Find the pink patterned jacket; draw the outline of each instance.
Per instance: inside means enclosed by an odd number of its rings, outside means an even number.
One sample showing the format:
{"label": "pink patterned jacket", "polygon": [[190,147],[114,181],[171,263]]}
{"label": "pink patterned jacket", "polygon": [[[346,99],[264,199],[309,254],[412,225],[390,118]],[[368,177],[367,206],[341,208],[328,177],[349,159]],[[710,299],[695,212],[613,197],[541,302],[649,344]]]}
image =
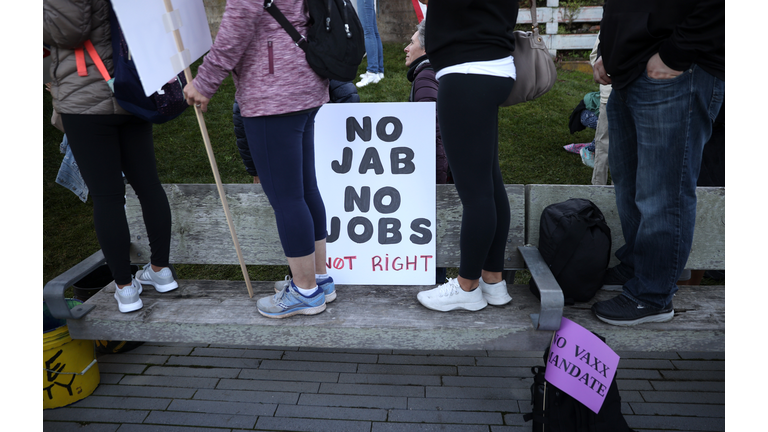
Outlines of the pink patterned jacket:
{"label": "pink patterned jacket", "polygon": [[[227,75],[231,72],[236,86],[236,99],[240,106],[242,117],[256,117],[290,113],[318,107],[329,101],[328,80],[317,75],[308,65],[303,51],[295,45],[288,34],[272,16],[264,10],[262,1],[257,0],[228,0],[218,34],[210,51],[206,56],[193,82],[196,89],[205,96],[211,98]],[[309,18],[304,6],[304,0],[276,0],[275,3],[301,34],[306,34]]]}

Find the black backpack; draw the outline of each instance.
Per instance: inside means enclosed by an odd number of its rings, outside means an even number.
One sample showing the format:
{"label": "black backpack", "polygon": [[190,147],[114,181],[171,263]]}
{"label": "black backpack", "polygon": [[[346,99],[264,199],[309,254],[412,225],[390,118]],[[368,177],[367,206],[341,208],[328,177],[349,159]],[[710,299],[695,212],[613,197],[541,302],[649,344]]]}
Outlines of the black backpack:
{"label": "black backpack", "polygon": [[[536,366],[531,369],[534,375],[534,382],[531,386],[531,404],[533,408],[532,412],[524,414],[523,418],[527,422],[533,420],[532,432],[635,432],[628,425],[621,411],[621,399],[616,382],[617,377],[614,376],[601,409],[597,414],[580,402],[545,380],[546,366]],[[547,364],[550,348],[546,348],[543,361]],[[606,341],[603,337],[597,335],[602,341]]]}
{"label": "black backpack", "polygon": [[264,0],[264,7],[281,25],[301,49],[305,51],[307,62],[314,71],[322,77],[345,82],[353,81],[357,74],[357,70],[362,61],[365,52],[364,35],[361,23],[353,6],[345,0],[306,0],[310,18],[310,26],[306,37],[302,36],[286,18],[274,3],[275,0]]}
{"label": "black backpack", "polygon": [[[541,215],[538,248],[544,260],[549,266],[563,293],[566,304],[589,301],[602,286],[602,279],[610,261],[611,245],[611,233],[602,213],[596,205],[587,199],[573,198],[566,201],[546,206]],[[531,292],[540,297],[535,281],[531,279],[529,285]]]}

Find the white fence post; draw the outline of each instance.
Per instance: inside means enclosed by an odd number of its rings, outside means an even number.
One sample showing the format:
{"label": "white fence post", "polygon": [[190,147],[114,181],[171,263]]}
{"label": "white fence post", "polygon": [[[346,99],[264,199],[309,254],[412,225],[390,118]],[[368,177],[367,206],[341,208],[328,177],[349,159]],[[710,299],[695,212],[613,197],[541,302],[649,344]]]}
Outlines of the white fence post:
{"label": "white fence post", "polygon": [[[568,21],[565,7],[559,7],[560,0],[547,0],[547,7],[537,7],[537,23],[546,24],[545,31],[542,36],[552,56],[556,56],[558,50],[592,50],[598,34],[558,34],[558,25]],[[573,22],[583,22],[599,24],[602,18],[602,6],[580,7],[573,16]],[[520,9],[518,17],[518,24],[532,24],[530,9]]]}

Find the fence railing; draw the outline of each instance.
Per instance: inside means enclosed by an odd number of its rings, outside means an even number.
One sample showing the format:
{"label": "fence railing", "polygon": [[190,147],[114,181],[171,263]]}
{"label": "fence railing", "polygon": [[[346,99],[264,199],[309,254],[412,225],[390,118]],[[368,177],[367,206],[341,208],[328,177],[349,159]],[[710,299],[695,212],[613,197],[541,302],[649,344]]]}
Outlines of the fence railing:
{"label": "fence railing", "polygon": [[[576,9],[559,5],[559,0],[547,0],[547,7],[537,7],[537,23],[546,25],[545,32],[542,36],[551,54],[555,56],[558,50],[592,50],[597,37],[597,33],[579,34],[558,34],[559,24],[576,23],[590,23],[599,24],[602,18],[603,6],[589,6]],[[530,9],[519,9],[517,24],[528,24],[532,23]]]}

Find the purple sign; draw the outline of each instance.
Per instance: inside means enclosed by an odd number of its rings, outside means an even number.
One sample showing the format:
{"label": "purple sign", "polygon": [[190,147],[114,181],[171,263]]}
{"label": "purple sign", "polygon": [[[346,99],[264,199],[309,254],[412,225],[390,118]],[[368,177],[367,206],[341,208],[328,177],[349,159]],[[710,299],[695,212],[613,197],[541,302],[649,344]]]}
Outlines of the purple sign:
{"label": "purple sign", "polygon": [[555,332],[551,345],[546,367],[545,380],[557,387],[589,408],[595,413],[599,413],[615,374],[620,358],[616,353],[596,336],[586,329],[566,318],[562,318],[560,329]]}

